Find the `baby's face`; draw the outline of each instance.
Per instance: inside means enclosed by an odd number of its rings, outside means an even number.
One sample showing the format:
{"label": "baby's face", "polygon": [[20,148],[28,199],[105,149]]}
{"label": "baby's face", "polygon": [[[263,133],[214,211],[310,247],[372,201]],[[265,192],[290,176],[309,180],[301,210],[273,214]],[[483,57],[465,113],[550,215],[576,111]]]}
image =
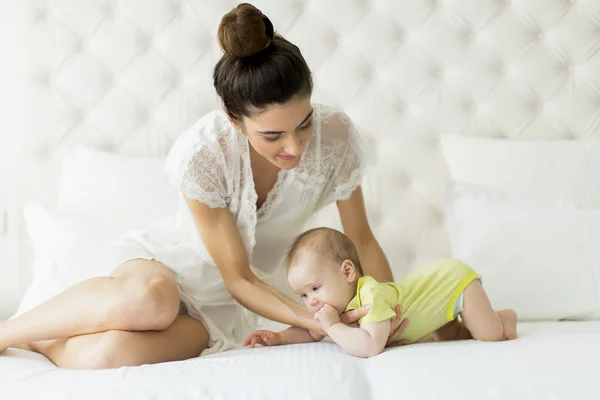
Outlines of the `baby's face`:
{"label": "baby's face", "polygon": [[301,252],[296,258],[289,271],[288,276],[288,280],[295,293],[302,297],[307,308],[313,313],[317,312],[326,304],[332,306],[342,313],[355,294],[354,285],[347,278],[342,269],[342,265],[332,265],[331,261],[325,261],[319,257],[309,252]]}

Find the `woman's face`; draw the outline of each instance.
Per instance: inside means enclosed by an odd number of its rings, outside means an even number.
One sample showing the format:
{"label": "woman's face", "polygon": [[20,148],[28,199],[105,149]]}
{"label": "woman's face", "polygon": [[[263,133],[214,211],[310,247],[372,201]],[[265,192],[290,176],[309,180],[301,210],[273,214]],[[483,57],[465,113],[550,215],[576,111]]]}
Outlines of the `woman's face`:
{"label": "woman's face", "polygon": [[313,116],[313,108],[309,97],[295,98],[284,104],[270,106],[265,110],[248,118],[244,118],[241,127],[255,151],[280,169],[289,170],[295,168],[301,161],[303,152],[314,131]]}

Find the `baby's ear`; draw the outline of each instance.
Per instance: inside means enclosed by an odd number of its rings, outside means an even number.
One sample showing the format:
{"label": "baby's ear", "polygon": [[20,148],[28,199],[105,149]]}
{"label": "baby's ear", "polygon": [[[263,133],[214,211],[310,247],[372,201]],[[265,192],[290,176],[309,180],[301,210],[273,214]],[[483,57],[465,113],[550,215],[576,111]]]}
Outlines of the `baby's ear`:
{"label": "baby's ear", "polygon": [[343,261],[341,269],[345,277],[348,282],[352,282],[355,280],[356,276],[356,269],[352,261],[347,259]]}

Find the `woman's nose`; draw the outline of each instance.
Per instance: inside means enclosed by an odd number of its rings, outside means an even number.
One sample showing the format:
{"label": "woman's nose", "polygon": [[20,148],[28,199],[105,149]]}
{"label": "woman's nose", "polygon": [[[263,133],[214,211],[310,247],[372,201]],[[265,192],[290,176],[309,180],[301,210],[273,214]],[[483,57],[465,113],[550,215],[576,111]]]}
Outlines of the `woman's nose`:
{"label": "woman's nose", "polygon": [[285,151],[289,154],[293,156],[297,156],[301,155],[302,151],[302,147],[300,137],[296,134],[292,134],[294,135],[290,135],[290,138],[286,144],[286,146]]}

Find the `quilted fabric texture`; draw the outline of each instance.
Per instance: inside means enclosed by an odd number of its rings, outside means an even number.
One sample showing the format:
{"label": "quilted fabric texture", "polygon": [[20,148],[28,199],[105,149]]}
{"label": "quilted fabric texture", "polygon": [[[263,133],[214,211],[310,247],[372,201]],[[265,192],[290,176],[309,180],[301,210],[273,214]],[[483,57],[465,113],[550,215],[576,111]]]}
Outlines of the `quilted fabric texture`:
{"label": "quilted fabric texture", "polygon": [[[259,0],[252,2],[272,20],[277,31],[299,46],[314,73],[315,87],[314,100],[343,108],[371,141],[378,160],[367,175],[364,189],[371,225],[398,276],[421,262],[450,254],[443,216],[443,192],[448,173],[439,145],[440,136],[456,134],[481,137],[567,139],[600,138],[600,4],[593,0],[533,0],[520,2],[507,0],[326,0]],[[212,85],[212,69],[221,54],[215,36],[221,16],[235,6],[237,1],[127,0],[32,0],[30,12],[34,126],[28,138],[28,151],[44,158],[56,158],[73,143],[91,144],[123,154],[138,155],[165,154],[177,136],[200,116],[220,105]],[[321,223],[332,221],[333,215],[321,216]]]}

